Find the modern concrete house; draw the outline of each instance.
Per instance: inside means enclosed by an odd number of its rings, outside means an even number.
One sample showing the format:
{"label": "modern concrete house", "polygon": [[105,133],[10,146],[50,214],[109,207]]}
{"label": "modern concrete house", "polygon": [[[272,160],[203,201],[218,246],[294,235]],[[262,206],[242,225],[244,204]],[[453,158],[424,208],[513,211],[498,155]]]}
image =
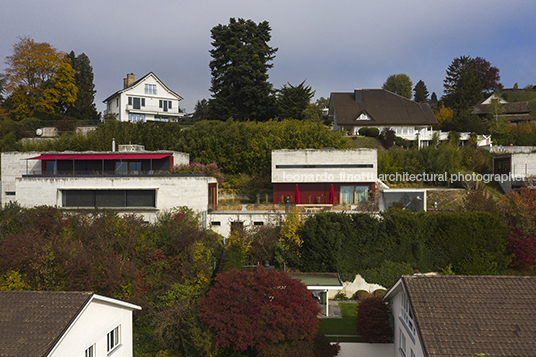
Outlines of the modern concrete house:
{"label": "modern concrete house", "polygon": [[[511,152],[493,156],[493,172],[495,176],[495,180],[499,180],[499,182],[504,191],[507,192],[525,185],[531,187],[535,187],[536,181],[536,152]],[[519,148],[517,147],[512,147],[512,149]]]}
{"label": "modern concrete house", "polygon": [[401,277],[383,298],[391,307],[394,329],[394,357],[498,356],[534,356],[536,349],[536,342],[534,338],[536,322],[536,304],[534,297],[536,290],[536,276],[466,276],[438,275],[434,276],[415,275]]}
{"label": "modern concrete house", "polygon": [[65,210],[112,209],[122,214],[130,213],[142,215],[146,221],[153,221],[159,212],[181,206],[186,206],[199,213],[206,213],[210,209],[216,209],[217,201],[217,179],[203,175],[170,174],[170,168],[178,164],[189,164],[189,155],[184,153],[163,151],[150,152],[146,151],[120,152],[51,152],[47,153],[33,152],[12,152],[2,153],[2,204],[14,201],[25,207],[44,205],[56,206]]}
{"label": "modern concrete house", "polygon": [[132,313],[136,310],[141,310],[141,307],[122,301],[102,296],[89,292],[25,291],[0,291],[0,355],[7,357],[30,356],[58,357],[67,356],[104,357],[110,356],[133,357]]}
{"label": "modern concrete house", "polygon": [[376,188],[377,172],[377,151],[373,149],[351,149],[347,150],[319,149],[289,150],[272,150],[272,168],[273,200],[275,204],[283,203],[288,196],[290,203],[297,204],[352,204],[365,203],[373,197]]}
{"label": "modern concrete house", "polygon": [[183,98],[170,89],[152,72],[151,72],[136,81],[134,74],[128,74],[123,83],[123,88],[110,96],[103,101],[107,106],[104,115],[111,114],[115,115],[117,120],[122,121],[127,121],[133,123],[153,121],[176,122],[186,114],[181,112],[179,103]]}

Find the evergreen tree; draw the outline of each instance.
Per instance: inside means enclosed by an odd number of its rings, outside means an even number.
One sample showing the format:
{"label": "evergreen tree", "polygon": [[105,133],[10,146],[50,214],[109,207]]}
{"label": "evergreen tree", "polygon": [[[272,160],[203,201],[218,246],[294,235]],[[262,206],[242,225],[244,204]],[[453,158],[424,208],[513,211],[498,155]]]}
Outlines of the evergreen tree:
{"label": "evergreen tree", "polygon": [[452,108],[457,112],[468,109],[477,104],[482,98],[482,94],[483,86],[479,78],[478,70],[474,60],[468,56],[463,56],[455,58],[446,71],[447,75],[444,81],[444,90],[445,94],[443,100],[446,106]]}
{"label": "evergreen tree", "polygon": [[422,80],[419,80],[419,81],[414,88],[414,100],[417,102],[422,103],[427,101],[429,93],[425,84]]}
{"label": "evergreen tree", "polygon": [[73,105],[66,106],[64,109],[65,114],[72,117],[83,120],[100,120],[100,115],[97,111],[94,101],[96,91],[95,91],[93,70],[90,64],[90,61],[87,55],[83,53],[77,56],[76,57],[74,51],[72,51],[66,56],[70,59],[72,68],[75,70],[75,84],[78,88],[78,92],[77,99]]}
{"label": "evergreen tree", "polygon": [[231,18],[228,25],[217,25],[211,30],[212,44],[213,48],[210,52],[212,59],[210,66],[212,78],[210,91],[214,94],[210,101],[209,114],[210,119],[226,120],[231,117],[238,121],[255,120],[268,120],[273,116],[274,104],[275,100],[272,86],[268,81],[267,71],[273,66],[272,61],[277,50],[267,45],[271,38],[270,33],[271,29],[267,20],[258,24],[250,20]]}
{"label": "evergreen tree", "polygon": [[285,85],[278,91],[276,103],[279,117],[285,119],[303,119],[304,115],[304,111],[308,108],[310,100],[314,97],[315,91],[309,86],[304,86],[305,80],[295,87],[289,83]]}

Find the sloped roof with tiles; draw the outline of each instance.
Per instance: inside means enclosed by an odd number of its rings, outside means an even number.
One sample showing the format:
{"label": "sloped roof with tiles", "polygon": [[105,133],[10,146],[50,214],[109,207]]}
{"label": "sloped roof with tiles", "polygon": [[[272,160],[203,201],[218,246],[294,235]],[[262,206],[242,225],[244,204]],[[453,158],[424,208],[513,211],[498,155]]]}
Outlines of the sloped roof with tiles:
{"label": "sloped roof with tiles", "polygon": [[89,292],[57,292],[35,291],[0,291],[0,356],[25,356],[29,357],[38,356],[45,356],[54,346],[58,340],[88,302],[93,294]]}
{"label": "sloped roof with tiles", "polygon": [[[360,89],[353,92],[331,93],[330,115],[336,115],[338,125],[365,126],[393,126],[424,125],[429,126],[438,124],[437,120],[434,115],[429,105],[425,103],[418,103],[404,97],[382,89]],[[357,120],[364,113],[370,120]]]}
{"label": "sloped roof with tiles", "polygon": [[536,277],[528,276],[424,276],[414,275],[401,278],[408,296],[425,353],[427,357],[465,356],[536,356]]}

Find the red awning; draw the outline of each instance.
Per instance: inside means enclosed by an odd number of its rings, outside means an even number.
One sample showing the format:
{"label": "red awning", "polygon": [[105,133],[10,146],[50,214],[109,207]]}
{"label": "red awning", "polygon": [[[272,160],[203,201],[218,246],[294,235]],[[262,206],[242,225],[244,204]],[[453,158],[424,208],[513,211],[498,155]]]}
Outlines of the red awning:
{"label": "red awning", "polygon": [[138,153],[128,154],[130,153],[112,154],[84,154],[44,154],[34,157],[26,159],[29,160],[118,160],[135,159],[162,159],[168,157],[172,155],[171,153],[161,153],[155,154],[156,153],[147,154],[149,153],[142,154]]}

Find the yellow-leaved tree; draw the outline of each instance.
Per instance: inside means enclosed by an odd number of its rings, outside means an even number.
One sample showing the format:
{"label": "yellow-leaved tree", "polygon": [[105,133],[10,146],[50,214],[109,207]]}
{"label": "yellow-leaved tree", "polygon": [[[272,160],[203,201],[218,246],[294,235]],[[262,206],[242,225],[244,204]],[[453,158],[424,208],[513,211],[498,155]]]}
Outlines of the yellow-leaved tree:
{"label": "yellow-leaved tree", "polygon": [[74,77],[75,73],[66,54],[54,48],[46,42],[38,43],[28,37],[22,37],[13,47],[13,55],[5,57],[8,67],[5,74],[5,90],[11,97],[12,106],[11,111],[17,120],[32,116],[37,111],[52,113],[59,111],[61,105],[72,105],[76,100],[78,90],[75,84]]}

